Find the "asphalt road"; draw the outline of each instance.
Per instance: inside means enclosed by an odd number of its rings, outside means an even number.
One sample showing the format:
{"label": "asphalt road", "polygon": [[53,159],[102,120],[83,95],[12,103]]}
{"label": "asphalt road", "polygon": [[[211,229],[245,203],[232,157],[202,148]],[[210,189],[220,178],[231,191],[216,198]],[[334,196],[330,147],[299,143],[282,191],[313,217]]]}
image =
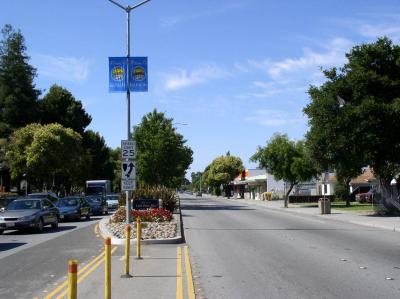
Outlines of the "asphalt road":
{"label": "asphalt road", "polygon": [[59,282],[65,280],[67,271],[67,263],[69,259],[78,259],[81,266],[98,254],[103,248],[103,239],[96,236],[94,229],[100,217],[92,216],[91,221],[70,222],[60,223],[58,229],[53,229],[50,227],[46,227],[43,233],[39,234],[32,232],[7,231],[0,235],[0,298],[17,299],[33,298],[37,296],[41,298],[45,296],[48,292],[55,288]]}
{"label": "asphalt road", "polygon": [[186,240],[190,249],[198,298],[227,298],[231,299],[258,298],[400,298],[400,239],[398,233],[303,215],[271,210],[263,207],[236,203],[228,200],[182,196],[181,202]]}

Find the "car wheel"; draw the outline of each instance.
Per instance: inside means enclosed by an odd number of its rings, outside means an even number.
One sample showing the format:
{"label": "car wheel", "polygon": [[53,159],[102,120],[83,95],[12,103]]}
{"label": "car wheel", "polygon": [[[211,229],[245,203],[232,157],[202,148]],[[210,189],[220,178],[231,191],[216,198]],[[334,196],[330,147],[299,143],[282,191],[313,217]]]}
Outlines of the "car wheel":
{"label": "car wheel", "polygon": [[58,219],[57,217],[55,222],[51,224],[51,227],[55,229],[58,228]]}
{"label": "car wheel", "polygon": [[38,232],[40,233],[43,232],[44,224],[42,219],[39,219],[39,222],[37,223],[37,227],[36,227]]}
{"label": "car wheel", "polygon": [[77,220],[80,221],[82,216],[80,211],[77,215]]}
{"label": "car wheel", "polygon": [[0,230],[0,235],[3,234],[4,230]]}
{"label": "car wheel", "polygon": [[105,212],[105,215],[108,215],[108,208]]}
{"label": "car wheel", "polygon": [[87,213],[86,218],[86,220],[90,220],[90,213]]}

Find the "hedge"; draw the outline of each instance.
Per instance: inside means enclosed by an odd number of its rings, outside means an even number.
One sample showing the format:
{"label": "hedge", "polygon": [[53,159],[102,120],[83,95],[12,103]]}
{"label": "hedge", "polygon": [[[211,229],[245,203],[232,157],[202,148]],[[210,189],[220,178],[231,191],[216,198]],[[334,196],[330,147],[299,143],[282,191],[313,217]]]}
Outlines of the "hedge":
{"label": "hedge", "polygon": [[[289,203],[317,203],[319,199],[325,197],[322,195],[290,195],[289,198]],[[331,202],[334,201],[334,196],[332,195],[326,195],[325,198],[329,198]]]}

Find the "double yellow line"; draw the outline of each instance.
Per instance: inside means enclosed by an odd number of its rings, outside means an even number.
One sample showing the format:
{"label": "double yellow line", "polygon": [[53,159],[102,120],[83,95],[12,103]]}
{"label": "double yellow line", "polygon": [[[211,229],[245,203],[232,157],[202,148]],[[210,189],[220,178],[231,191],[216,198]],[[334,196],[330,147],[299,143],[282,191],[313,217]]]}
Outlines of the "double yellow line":
{"label": "double yellow line", "polygon": [[[195,295],[194,288],[192,273],[190,261],[188,250],[188,246],[185,246],[184,249],[186,276],[186,278],[188,297],[190,299],[195,299]],[[182,249],[181,247],[177,247],[177,280],[176,295],[176,299],[182,299],[184,298],[183,291],[183,282],[182,265],[183,261],[182,256]]]}
{"label": "double yellow line", "polygon": [[[78,271],[78,281],[77,279],[78,284],[81,282],[91,273],[104,262],[105,257],[105,253],[103,250],[103,252],[93,259],[93,260]],[[60,299],[66,296],[68,289],[68,280],[66,280],[60,285],[50,293],[43,298],[45,299]],[[113,254],[117,249],[117,247],[115,247],[111,250],[111,254]]]}

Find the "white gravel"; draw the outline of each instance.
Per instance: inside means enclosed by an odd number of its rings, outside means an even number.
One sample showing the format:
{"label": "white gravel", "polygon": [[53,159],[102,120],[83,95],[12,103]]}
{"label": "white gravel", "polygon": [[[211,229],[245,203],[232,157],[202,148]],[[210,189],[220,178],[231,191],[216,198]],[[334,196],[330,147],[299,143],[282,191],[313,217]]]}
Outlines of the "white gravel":
{"label": "white gravel", "polygon": [[[166,239],[173,238],[177,236],[177,223],[175,219],[170,222],[142,222],[142,229],[141,238],[142,240],[151,239]],[[118,238],[125,238],[125,231],[126,223],[111,223],[106,224],[107,227],[114,236]],[[136,223],[132,223],[134,224],[130,224],[131,228],[131,237],[132,239],[136,238]]]}

